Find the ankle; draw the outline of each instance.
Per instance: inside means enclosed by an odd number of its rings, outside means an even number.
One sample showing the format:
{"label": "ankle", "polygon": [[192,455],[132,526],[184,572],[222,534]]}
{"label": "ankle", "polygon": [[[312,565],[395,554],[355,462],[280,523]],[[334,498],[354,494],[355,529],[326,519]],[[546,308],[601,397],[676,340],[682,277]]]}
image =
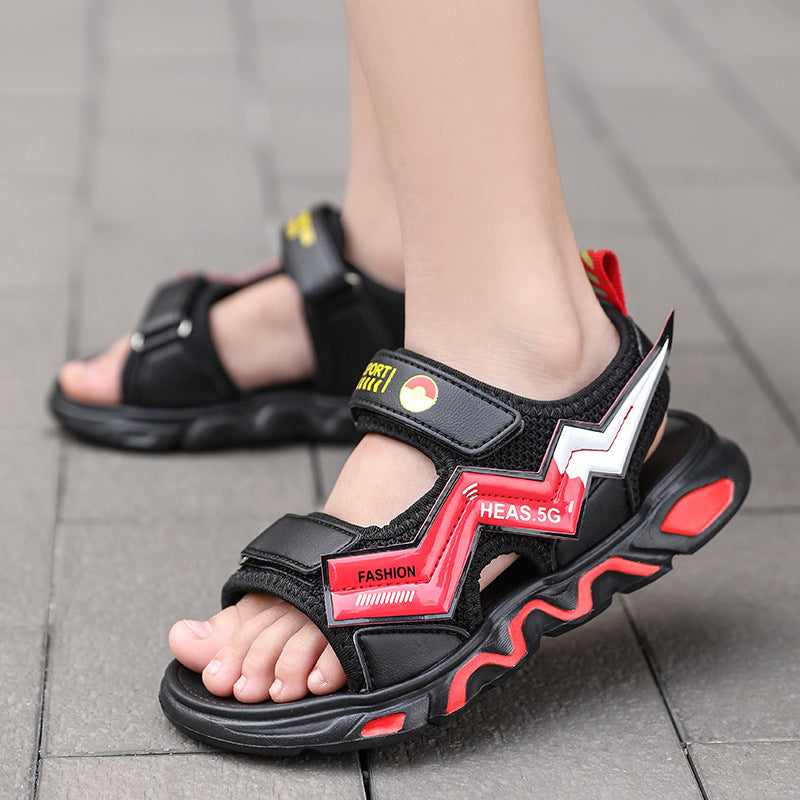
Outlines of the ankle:
{"label": "ankle", "polygon": [[619,349],[619,334],[592,294],[591,303],[578,306],[571,302],[560,304],[549,302],[546,313],[539,309],[535,319],[528,298],[522,293],[523,302],[511,301],[502,306],[502,311],[471,320],[466,331],[442,320],[431,326],[423,338],[409,324],[406,340],[409,348],[449,365],[481,381],[525,397],[545,401],[560,399],[578,391],[600,375]]}
{"label": "ankle", "polygon": [[394,290],[402,291],[405,283],[399,220],[393,203],[375,202],[375,198],[354,198],[351,192],[345,196],[341,213],[341,220],[345,236],[345,258],[379,283]]}
{"label": "ankle", "polygon": [[211,335],[222,363],[235,385],[242,391],[249,391],[266,386],[286,384],[304,381],[313,376],[315,365],[313,347],[307,327],[301,298],[295,283],[287,275],[276,275],[221,300],[213,305],[208,313]]}

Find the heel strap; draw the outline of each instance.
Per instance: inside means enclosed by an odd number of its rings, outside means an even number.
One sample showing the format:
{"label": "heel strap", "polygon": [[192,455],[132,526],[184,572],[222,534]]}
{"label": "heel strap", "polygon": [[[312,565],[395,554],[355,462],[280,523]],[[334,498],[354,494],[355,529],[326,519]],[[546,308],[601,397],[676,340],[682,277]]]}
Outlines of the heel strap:
{"label": "heel strap", "polygon": [[337,212],[329,206],[321,205],[305,210],[287,222],[282,232],[282,255],[283,267],[296,283],[303,297],[305,310],[316,358],[315,387],[322,393],[346,395],[363,365],[377,349],[395,344],[394,337],[375,304],[364,290],[362,275],[346,262],[343,255],[343,234]]}

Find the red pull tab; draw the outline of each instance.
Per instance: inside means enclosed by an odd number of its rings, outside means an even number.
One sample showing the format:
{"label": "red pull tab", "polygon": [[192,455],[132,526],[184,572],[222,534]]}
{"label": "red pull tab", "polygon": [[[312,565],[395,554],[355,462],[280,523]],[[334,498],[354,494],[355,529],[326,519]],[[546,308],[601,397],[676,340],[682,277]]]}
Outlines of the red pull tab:
{"label": "red pull tab", "polygon": [[587,250],[580,253],[589,279],[595,292],[601,299],[606,300],[627,316],[627,312],[617,256],[612,251],[604,250]]}

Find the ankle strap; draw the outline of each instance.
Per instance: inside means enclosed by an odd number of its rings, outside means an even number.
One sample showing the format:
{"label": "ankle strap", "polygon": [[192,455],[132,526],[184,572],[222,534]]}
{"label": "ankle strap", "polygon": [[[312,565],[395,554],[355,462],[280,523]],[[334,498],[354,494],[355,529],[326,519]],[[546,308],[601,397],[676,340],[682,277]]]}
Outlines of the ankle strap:
{"label": "ankle strap", "polygon": [[373,301],[363,289],[361,274],[345,262],[343,255],[343,235],[337,212],[332,207],[320,205],[302,212],[286,223],[282,235],[282,255],[284,268],[296,283],[303,297],[306,315],[316,358],[315,388],[324,393],[346,395],[352,387],[352,381],[372,353],[377,349],[394,343],[391,332]]}
{"label": "ankle strap", "polygon": [[520,412],[484,391],[478,386],[470,384],[443,365],[437,365],[407,350],[380,350],[366,367],[351,398],[350,409],[358,423],[360,411],[366,410],[377,416],[364,421],[358,429],[379,432],[381,419],[389,419],[413,431],[424,434],[445,444],[463,455],[479,456],[489,452],[522,429],[523,423]]}

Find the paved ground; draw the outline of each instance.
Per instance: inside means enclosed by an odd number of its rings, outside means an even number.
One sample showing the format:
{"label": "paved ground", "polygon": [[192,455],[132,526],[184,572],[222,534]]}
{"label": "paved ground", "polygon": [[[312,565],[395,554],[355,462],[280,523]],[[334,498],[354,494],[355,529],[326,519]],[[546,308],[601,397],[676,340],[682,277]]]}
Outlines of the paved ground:
{"label": "paved ground", "polygon": [[458,723],[414,744],[367,755],[265,762],[213,753],[175,732],[160,714],[155,694],[168,654],[164,637],[173,618],[214,611],[218,589],[243,542],[279,512],[312,508],[331,481],[345,451],[292,446],[275,452],[147,458],[89,449],[60,436],[42,407],[47,385],[64,357],[97,350],[134,322],[153,282],[186,265],[235,269],[259,262],[271,251],[276,223],[304,203],[340,194],[346,142],[344,28],[338,5],[284,0],[40,0],[31,4],[5,0],[0,35],[0,344],[2,551],[0,672],[6,689],[0,720],[0,798],[399,798],[800,798],[800,584],[797,580],[800,452],[798,330],[800,227],[800,12],[793,0],[543,0],[553,108],[568,199],[582,244],[620,251],[632,307],[654,333],[673,304],[678,307],[673,403],[693,408],[742,442],[751,457],[755,482],[746,509],[721,537],[654,587],[624,600],[574,635],[548,641],[521,673]]}

